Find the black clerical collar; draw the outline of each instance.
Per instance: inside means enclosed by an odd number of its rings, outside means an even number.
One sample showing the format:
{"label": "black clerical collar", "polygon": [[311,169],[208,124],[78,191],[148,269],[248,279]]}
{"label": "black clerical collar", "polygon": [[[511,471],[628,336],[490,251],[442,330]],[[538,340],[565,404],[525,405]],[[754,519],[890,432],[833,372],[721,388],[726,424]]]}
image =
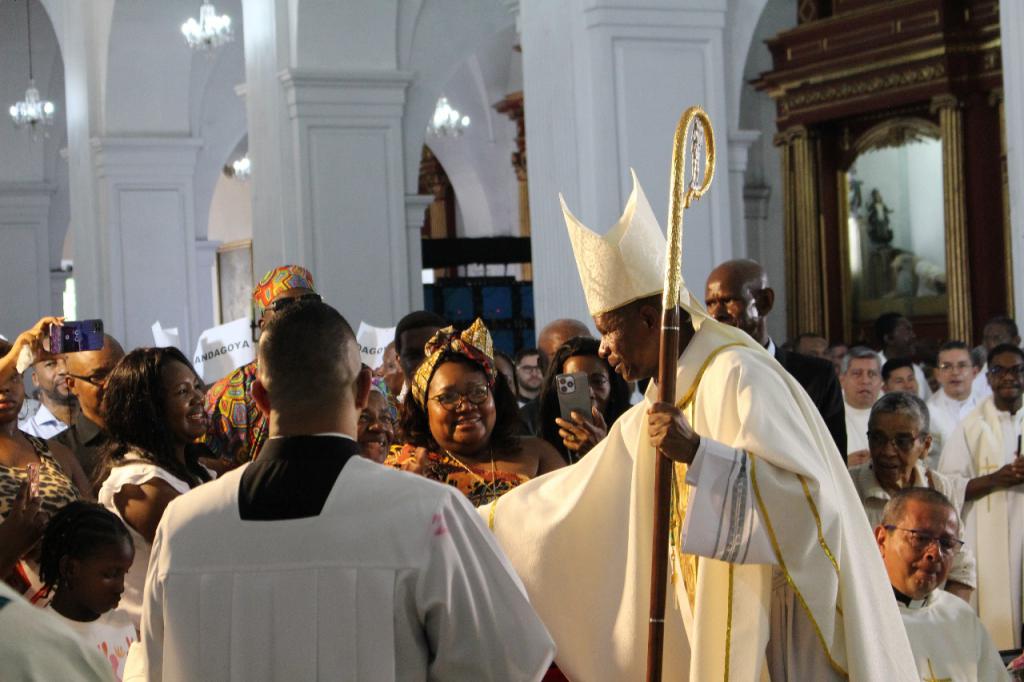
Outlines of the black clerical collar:
{"label": "black clerical collar", "polygon": [[913,600],[910,596],[903,593],[894,587],[892,587],[896,600],[911,609],[921,609],[927,602],[927,595],[924,599],[918,600]]}
{"label": "black clerical collar", "polygon": [[359,447],[355,440],[343,434],[285,436],[269,439],[255,460],[243,471],[239,485],[239,513],[243,520],[279,520],[312,517],[320,514],[343,468],[352,457],[359,456]]}

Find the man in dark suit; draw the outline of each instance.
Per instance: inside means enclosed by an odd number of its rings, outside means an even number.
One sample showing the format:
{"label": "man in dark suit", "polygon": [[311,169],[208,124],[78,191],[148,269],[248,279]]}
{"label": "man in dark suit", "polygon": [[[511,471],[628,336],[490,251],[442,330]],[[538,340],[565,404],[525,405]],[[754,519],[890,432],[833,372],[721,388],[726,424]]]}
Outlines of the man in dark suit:
{"label": "man in dark suit", "polygon": [[766,326],[766,319],[774,304],[774,291],[770,288],[764,268],[754,260],[738,259],[724,262],[715,268],[709,276],[706,284],[705,301],[708,312],[718,321],[742,329],[766,348],[776,359],[802,386],[818,409],[845,462],[847,444],[844,405],[841,390],[831,362],[781,349],[769,337]]}

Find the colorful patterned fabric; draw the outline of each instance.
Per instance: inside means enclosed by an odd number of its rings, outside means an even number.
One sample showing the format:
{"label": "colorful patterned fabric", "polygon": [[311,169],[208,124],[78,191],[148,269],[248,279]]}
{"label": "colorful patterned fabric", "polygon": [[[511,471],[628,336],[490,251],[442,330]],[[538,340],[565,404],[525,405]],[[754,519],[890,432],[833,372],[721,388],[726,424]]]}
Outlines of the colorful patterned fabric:
{"label": "colorful patterned fabric", "polygon": [[389,412],[393,420],[398,420],[398,404],[396,398],[391,392],[383,378],[377,377],[371,378],[371,390],[380,393],[386,400],[389,407]]}
{"label": "colorful patterned fabric", "polygon": [[283,292],[293,289],[307,289],[315,291],[313,277],[307,269],[296,265],[285,265],[277,267],[265,274],[253,291],[253,299],[257,309],[257,316],[261,316],[266,308]]}
{"label": "colorful patterned fabric", "polygon": [[[455,487],[467,497],[474,506],[481,506],[489,503],[503,494],[529,480],[527,476],[521,473],[499,470],[492,470],[490,463],[467,465],[449,455],[428,452],[426,462],[416,472],[429,479]],[[414,444],[394,445],[383,465],[402,470],[411,469],[417,448]]]}
{"label": "colorful patterned fabric", "polygon": [[207,392],[204,407],[208,422],[207,433],[200,440],[218,457],[229,459],[239,464],[255,459],[267,437],[268,425],[266,417],[251,398],[251,386],[257,375],[257,365],[254,361],[237,369],[213,385]]}
{"label": "colorful patterned fabric", "polygon": [[440,330],[425,344],[426,358],[416,372],[411,387],[412,396],[417,403],[425,409],[426,396],[429,383],[442,358],[455,354],[465,356],[482,367],[487,378],[489,387],[493,388],[496,377],[496,370],[494,362],[493,343],[489,332],[481,319],[477,318],[471,326],[457,335],[453,325]]}

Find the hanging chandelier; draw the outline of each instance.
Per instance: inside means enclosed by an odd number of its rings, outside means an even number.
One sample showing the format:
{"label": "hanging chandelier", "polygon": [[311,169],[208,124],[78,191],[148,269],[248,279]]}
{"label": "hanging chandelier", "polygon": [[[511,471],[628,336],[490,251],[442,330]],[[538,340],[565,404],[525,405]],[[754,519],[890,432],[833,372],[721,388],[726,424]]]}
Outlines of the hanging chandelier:
{"label": "hanging chandelier", "polygon": [[231,26],[231,18],[227,15],[217,15],[214,6],[207,0],[203,0],[201,7],[198,21],[194,18],[189,18],[181,27],[181,31],[190,47],[199,50],[207,51],[220,46],[233,40],[233,34]]}
{"label": "hanging chandelier", "polygon": [[252,166],[248,154],[247,154],[224,167],[224,175],[244,182],[249,180],[251,176]]}
{"label": "hanging chandelier", "polygon": [[20,128],[26,126],[30,127],[34,135],[39,126],[51,126],[54,120],[55,106],[51,101],[41,100],[39,90],[35,87],[32,58],[30,8],[31,0],[26,0],[26,18],[28,38],[29,83],[25,95],[25,99],[16,103],[9,108],[9,112],[15,127]]}
{"label": "hanging chandelier", "polygon": [[432,119],[427,127],[427,133],[437,136],[452,137],[459,137],[471,123],[470,117],[462,115],[459,111],[451,106],[446,97],[442,96],[438,99]]}

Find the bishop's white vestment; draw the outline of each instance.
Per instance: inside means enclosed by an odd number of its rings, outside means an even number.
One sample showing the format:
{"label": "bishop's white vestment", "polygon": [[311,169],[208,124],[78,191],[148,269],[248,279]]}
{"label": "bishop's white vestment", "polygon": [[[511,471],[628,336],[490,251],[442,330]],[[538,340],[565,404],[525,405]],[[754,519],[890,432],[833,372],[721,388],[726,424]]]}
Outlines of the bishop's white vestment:
{"label": "bishop's white vestment", "polygon": [[[965,540],[977,558],[978,586],[974,601],[977,605],[979,617],[1000,649],[1020,648],[1021,642],[1022,604],[1022,586],[1024,562],[1024,484],[1000,490],[965,505]],[[972,478],[992,473],[1015,458],[1024,410],[1014,415],[998,410],[990,395],[962,420],[944,447],[939,466],[941,472]]]}
{"label": "bishop's white vestment", "polygon": [[[666,610],[664,676],[665,680],[758,680],[767,668],[775,681],[841,679],[909,682],[917,679],[909,646],[879,553],[850,479],[824,423],[805,392],[771,356],[744,333],[708,319],[694,321],[701,326],[679,359],[676,398],[693,397],[682,409],[702,442],[692,466],[677,465],[674,536],[673,573]],[[645,401],[618,418],[606,437],[577,464],[527,482],[482,509],[558,646],[557,662],[570,680],[581,682],[642,680],[645,671],[653,514],[655,454],[647,432],[647,411],[656,395],[652,386]]]}
{"label": "bishop's white vestment", "polygon": [[899,602],[899,608],[911,645],[920,676],[924,680],[959,682],[998,682],[1009,679],[1005,666],[990,636],[973,611],[963,600],[940,589],[936,589],[923,600],[911,601],[909,605]]}
{"label": "bishop's white vestment", "polygon": [[142,626],[143,663],[129,663],[149,680],[260,682],[264,680],[477,681],[540,680],[555,653],[550,638],[528,602],[522,586],[491,535],[464,496],[455,489],[354,456],[345,464],[318,516],[274,521],[242,521],[239,515],[239,482],[246,465],[173,501],[165,511],[154,540],[147,581]]}

